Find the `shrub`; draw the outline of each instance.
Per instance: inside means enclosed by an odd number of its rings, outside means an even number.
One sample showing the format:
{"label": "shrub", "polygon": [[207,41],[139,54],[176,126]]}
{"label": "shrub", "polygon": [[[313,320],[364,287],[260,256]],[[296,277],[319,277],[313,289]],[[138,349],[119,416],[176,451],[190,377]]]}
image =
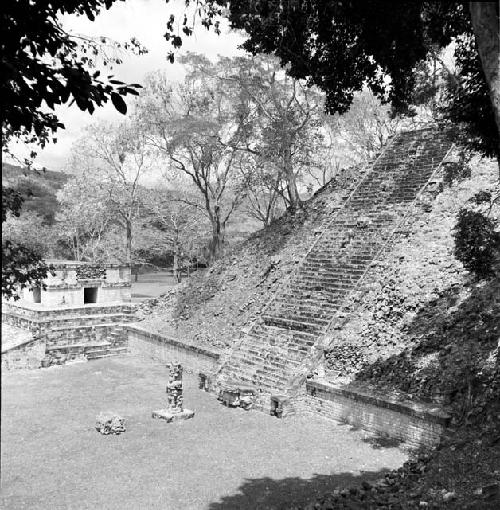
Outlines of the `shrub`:
{"label": "shrub", "polygon": [[[482,278],[489,276],[493,273],[500,246],[499,234],[495,230],[495,221],[484,214],[480,211],[466,208],[462,208],[458,214],[454,235],[455,243],[454,255],[463,264],[465,268]],[[475,203],[481,202],[481,197],[473,197],[472,202]]]}

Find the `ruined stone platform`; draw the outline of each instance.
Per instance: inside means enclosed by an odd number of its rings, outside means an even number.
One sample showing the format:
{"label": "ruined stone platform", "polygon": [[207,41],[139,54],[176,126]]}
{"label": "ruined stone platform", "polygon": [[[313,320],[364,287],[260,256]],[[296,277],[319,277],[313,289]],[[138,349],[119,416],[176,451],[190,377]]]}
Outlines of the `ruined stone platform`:
{"label": "ruined stone platform", "polygon": [[165,420],[168,424],[175,421],[186,420],[194,417],[195,412],[191,410],[187,409],[178,412],[174,412],[170,409],[161,409],[152,412],[152,418],[160,419]]}

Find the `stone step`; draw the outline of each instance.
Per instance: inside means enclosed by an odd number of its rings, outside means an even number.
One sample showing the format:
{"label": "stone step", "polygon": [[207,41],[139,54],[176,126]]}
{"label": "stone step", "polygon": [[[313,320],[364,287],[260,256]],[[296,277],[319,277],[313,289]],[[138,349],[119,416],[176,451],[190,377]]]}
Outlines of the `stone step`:
{"label": "stone step", "polygon": [[125,354],[129,351],[127,347],[115,347],[113,348],[103,349],[85,353],[88,360],[92,360],[116,356],[121,354]]}
{"label": "stone step", "polygon": [[230,367],[226,372],[224,376],[225,380],[231,381],[231,385],[241,385],[257,387],[265,386],[269,388],[277,388],[286,382],[284,377],[280,378],[276,377],[259,374],[248,371],[248,372],[239,370],[238,367],[234,368]]}
{"label": "stone step", "polygon": [[[388,229],[384,232],[378,231],[374,232],[372,236],[367,236],[365,231],[365,239],[356,246],[348,243],[347,239],[341,240],[331,243],[326,239],[316,245],[314,249],[307,258],[312,261],[316,259],[323,259],[327,262],[337,261],[343,263],[349,266],[357,263],[349,260],[352,259],[363,259],[372,256],[384,241],[384,237],[388,237],[392,229]],[[345,243],[344,248],[342,245]]]}
{"label": "stone step", "polygon": [[251,357],[256,357],[262,359],[268,354],[271,358],[281,357],[282,361],[285,355],[289,357],[293,355],[301,356],[310,349],[315,342],[306,343],[304,342],[290,342],[277,345],[263,344],[256,346],[246,344],[233,352],[237,353],[241,353]]}
{"label": "stone step", "polygon": [[48,321],[41,322],[40,325],[44,330],[56,331],[80,327],[99,326],[103,324],[110,324],[115,325],[128,322],[130,321],[130,317],[123,314],[114,314],[110,315],[99,315],[87,316],[55,318]]}
{"label": "stone step", "polygon": [[232,369],[242,375],[245,375],[250,378],[266,378],[269,384],[280,384],[286,382],[286,375],[288,368],[285,366],[279,366],[270,364],[250,365],[247,363],[243,363],[236,360],[232,364]]}
{"label": "stone step", "polygon": [[104,306],[100,307],[94,307],[88,305],[84,307],[55,310],[42,310],[38,312],[40,318],[36,318],[41,322],[46,321],[68,320],[82,318],[90,318],[98,316],[103,316],[122,315],[127,318],[133,317],[134,308],[127,306],[124,307],[113,305],[109,307]]}
{"label": "stone step", "polygon": [[285,307],[284,305],[281,307],[277,306],[266,311],[269,317],[273,317],[279,320],[284,319],[313,325],[316,327],[321,327],[324,323],[328,322],[333,314],[324,312],[316,311],[314,309],[302,311],[292,307]]}
{"label": "stone step", "polygon": [[92,343],[76,343],[64,344],[48,346],[46,348],[46,352],[77,350],[87,351],[93,349],[99,349],[106,348],[111,346],[111,342],[94,342]]}
{"label": "stone step", "polygon": [[[90,329],[95,328],[93,329],[106,328],[114,328],[118,326],[121,322],[98,322],[100,323],[90,324],[69,326],[51,327],[49,332],[54,332],[69,331],[83,329]],[[110,334],[114,334],[111,331]]]}
{"label": "stone step", "polygon": [[[345,269],[340,267],[341,264],[334,260],[326,262],[318,262],[308,259],[307,258],[299,270],[298,275],[307,274],[317,275],[318,277],[327,276],[343,276],[345,273]],[[359,265],[354,265],[348,269],[351,274],[363,274],[364,268]]]}
{"label": "stone step", "polygon": [[282,310],[272,317],[275,319],[269,319],[276,321],[283,327],[284,324],[288,324],[289,329],[306,328],[306,330],[316,333],[319,333],[329,322],[329,316],[320,317],[316,317],[311,314],[300,314],[293,310],[286,311]]}
{"label": "stone step", "polygon": [[[244,353],[237,354],[233,355],[234,365],[238,364],[241,366],[260,367],[258,368],[270,367],[270,369],[278,369],[281,371],[283,371],[290,367],[297,366],[300,362],[296,360],[279,361],[275,359],[269,359],[269,357],[265,357],[251,356],[251,357]],[[283,357],[280,358],[283,360]]]}
{"label": "stone step", "polygon": [[267,344],[263,342],[258,344],[247,343],[240,347],[237,352],[242,352],[247,353],[251,356],[261,357],[263,352],[278,352],[278,350],[283,353],[286,352],[289,358],[292,355],[301,355],[309,350],[311,346],[315,343],[314,341],[310,342],[291,341],[289,342],[278,345]]}
{"label": "stone step", "polygon": [[298,341],[305,340],[310,340],[315,338],[316,334],[313,332],[293,330],[289,330],[288,328],[283,328],[279,326],[269,325],[262,323],[257,323],[252,330],[252,335],[255,335],[257,337],[262,337],[263,335],[267,338],[271,335],[276,338],[280,339],[279,341],[283,341],[281,339],[286,339],[288,340],[293,339]]}
{"label": "stone step", "polygon": [[373,257],[369,261],[361,266],[354,269],[347,267],[342,270],[300,270],[297,274],[295,279],[291,283],[290,288],[296,282],[311,284],[311,285],[320,284],[325,281],[329,283],[341,283],[345,281],[349,281],[355,279],[360,276],[365,272],[367,266],[371,264]]}
{"label": "stone step", "polygon": [[285,317],[276,317],[267,315],[263,315],[262,318],[266,324],[271,325],[278,326],[284,329],[296,330],[301,331],[317,332],[319,328],[318,327],[318,323],[314,322],[308,322],[299,320],[295,320],[291,318]]}
{"label": "stone step", "polygon": [[335,285],[348,287],[351,282],[355,282],[365,271],[367,267],[361,272],[351,273],[347,272],[343,275],[327,275],[319,276],[315,274],[300,273],[294,283],[300,285],[306,285],[310,287],[322,287],[335,286]]}
{"label": "stone step", "polygon": [[286,383],[287,379],[286,377],[276,377],[270,376],[264,373],[246,374],[238,374],[234,373],[232,377],[237,378],[238,382],[246,384],[246,385],[258,387],[259,389],[263,389],[276,390],[282,387]]}
{"label": "stone step", "polygon": [[317,306],[325,306],[325,309],[331,306],[336,306],[336,300],[339,299],[336,291],[329,291],[325,289],[315,290],[315,286],[308,286],[304,289],[292,289],[283,289],[283,291],[276,296],[276,301],[287,301],[291,303],[299,303],[307,305],[312,304],[317,304]]}
{"label": "stone step", "polygon": [[322,298],[326,301],[331,300],[337,301],[340,299],[348,292],[352,289],[359,279],[344,282],[326,283],[319,284],[319,283],[308,281],[296,281],[293,291],[309,296],[313,300]]}
{"label": "stone step", "polygon": [[336,301],[331,297],[327,297],[322,294],[322,287],[320,290],[319,285],[315,287],[308,288],[307,291],[303,291],[303,295],[297,294],[292,298],[279,295],[269,306],[267,315],[274,315],[268,311],[274,308],[286,309],[291,307],[298,312],[315,312],[321,314],[329,314],[336,305]]}

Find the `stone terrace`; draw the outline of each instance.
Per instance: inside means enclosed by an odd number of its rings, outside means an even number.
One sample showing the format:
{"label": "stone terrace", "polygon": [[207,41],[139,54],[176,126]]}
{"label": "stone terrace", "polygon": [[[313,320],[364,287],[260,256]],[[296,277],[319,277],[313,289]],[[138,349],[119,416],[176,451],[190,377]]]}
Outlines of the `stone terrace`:
{"label": "stone terrace", "polygon": [[284,392],[307,358],[313,346],[327,330],[348,295],[356,286],[372,263],[393,239],[407,212],[449,151],[451,143],[444,132],[430,129],[401,133],[395,137],[373,164],[371,169],[339,210],[333,213],[322,232],[290,279],[282,285],[270,303],[264,308],[262,316],[240,340],[226,358],[218,374],[218,383],[251,385],[265,394]]}

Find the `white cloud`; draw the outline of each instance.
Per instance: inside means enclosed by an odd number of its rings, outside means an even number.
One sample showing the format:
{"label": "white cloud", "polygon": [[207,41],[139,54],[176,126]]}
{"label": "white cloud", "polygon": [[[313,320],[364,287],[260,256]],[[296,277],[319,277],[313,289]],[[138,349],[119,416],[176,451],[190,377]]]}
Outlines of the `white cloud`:
{"label": "white cloud", "polygon": [[[173,79],[182,76],[182,70],[179,64],[171,64],[165,59],[171,47],[163,37],[169,15],[174,12],[179,18],[184,8],[184,0],[177,0],[167,3],[163,0],[128,0],[124,2],[117,2],[107,11],[103,11],[93,23],[83,16],[66,16],[63,20],[63,27],[69,32],[93,37],[106,36],[123,43],[134,36],[149,50],[148,54],[140,56],[126,55],[123,59],[123,64],[116,66],[110,74],[114,74],[116,78],[127,83],[142,83],[147,73],[160,69],[169,73]],[[54,170],[63,170],[67,162],[71,146],[80,136],[84,127],[88,124],[97,120],[119,121],[121,117],[109,103],[102,108],[98,108],[92,116],[79,110],[77,106],[63,106],[56,109],[56,113],[66,129],[58,131],[56,144],[49,144],[44,150],[40,151],[36,163]],[[229,30],[227,23],[222,25],[222,34],[219,36],[199,25],[193,36],[184,39],[184,44],[179,54],[188,51],[201,53],[212,59],[219,55],[230,56],[242,54],[238,47],[244,40],[241,34]],[[27,154],[27,150],[20,147],[15,151],[20,155]]]}

